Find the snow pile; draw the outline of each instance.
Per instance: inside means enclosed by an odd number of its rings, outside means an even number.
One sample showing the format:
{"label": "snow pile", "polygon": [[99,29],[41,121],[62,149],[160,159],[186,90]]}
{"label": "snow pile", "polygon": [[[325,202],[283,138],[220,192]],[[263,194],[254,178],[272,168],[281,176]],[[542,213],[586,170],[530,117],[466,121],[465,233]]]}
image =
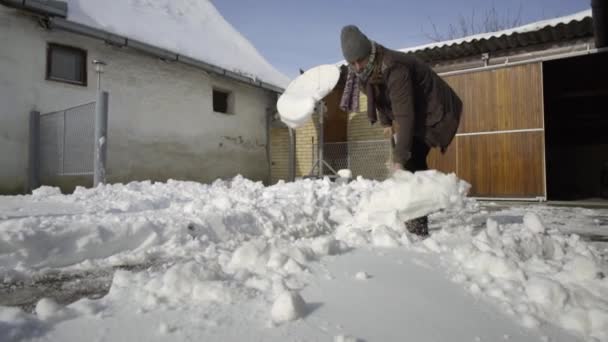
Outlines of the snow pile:
{"label": "snow pile", "polygon": [[108,299],[117,299],[129,297],[144,311],[152,310],[161,306],[178,307],[188,304],[221,303],[231,303],[234,293],[222,280],[226,278],[219,266],[211,264],[192,261],[178,263],[160,271],[149,270],[141,272],[119,271],[115,273]]}
{"label": "snow pile", "polygon": [[236,30],[231,24],[226,21],[209,0],[109,0],[105,1],[83,0],[68,0],[68,20],[123,36],[209,63],[253,78],[257,78],[282,88],[286,86],[289,81],[287,77],[279,72],[263,58],[253,45]]}
{"label": "snow pile", "polygon": [[[386,257],[394,263],[389,273],[366,261],[370,256],[356,260],[350,268],[339,267],[347,282],[366,294],[382,293],[378,283],[421,277],[427,279],[416,285],[424,295],[412,295],[415,309],[437,293],[425,293],[426,284],[435,284],[443,276],[430,260],[443,261],[457,285],[444,279],[452,288],[442,285],[433,289],[451,291],[450,298],[462,291],[461,285],[474,295],[489,298],[524,326],[536,328],[547,322],[574,332],[585,338],[608,340],[608,265],[601,253],[576,235],[564,235],[533,212],[520,213],[517,219],[504,223],[491,219],[474,222],[480,205],[465,199],[469,185],[453,176],[434,171],[414,173],[398,172],[390,179],[380,182],[358,178],[350,182],[335,183],[327,179],[280,183],[267,187],[240,177],[205,185],[191,182],[169,181],[165,183],[140,182],[100,186],[93,189],[78,188],[72,195],[61,195],[53,188],[43,188],[20,199],[38,206],[53,203],[63,209],[60,214],[43,214],[26,217],[17,216],[0,221],[0,277],[9,282],[43,276],[46,272],[91,270],[120,266],[114,275],[109,293],[99,300],[82,299],[65,307],[48,298],[40,299],[31,315],[15,309],[0,307],[0,329],[8,341],[44,336],[49,328],[64,332],[74,330],[72,323],[118,317],[155,323],[151,337],[169,334],[179,340],[202,333],[182,330],[192,321],[191,327],[210,329],[236,315],[256,317],[269,326],[287,329],[287,322],[306,318],[306,323],[293,326],[306,327],[319,299],[305,292],[310,284],[335,281],[342,273],[329,273],[321,261],[346,259],[360,250],[387,254],[387,248],[408,253],[402,260]],[[430,214],[432,236],[423,240],[406,232],[403,221]],[[340,329],[323,333],[337,340],[356,341]],[[154,316],[173,315],[176,320],[155,320]],[[180,311],[202,315],[191,318]],[[334,296],[344,289],[335,285]],[[403,270],[410,273],[390,278]],[[72,204],[73,212],[64,211]]]}
{"label": "snow pile", "polygon": [[[380,246],[400,245],[392,236],[405,234],[399,217],[460,205],[465,195],[466,184],[452,176],[428,171],[413,175],[404,173],[384,183],[362,179],[345,184],[337,184],[327,180],[306,180],[294,183],[281,183],[270,187],[238,177],[230,181],[217,181],[209,185],[187,182],[169,181],[165,183],[139,182],[101,186],[93,189],[78,188],[72,195],[59,195],[52,189],[45,188],[33,194],[32,199],[38,202],[47,200],[64,204],[73,203],[85,208],[85,212],[62,215],[26,217],[0,222],[0,276],[6,280],[28,277],[41,271],[54,268],[77,270],[162,262],[166,260],[191,260],[204,257],[203,264],[218,263],[222,272],[233,273],[243,270],[265,276],[269,273],[293,274],[302,271],[308,260],[327,255],[339,254],[358,240],[350,238],[349,233],[358,228],[355,235],[367,242],[373,241]],[[410,198],[407,190],[415,184],[419,187],[416,196]],[[388,197],[394,202],[382,206],[379,202]],[[400,199],[395,189],[404,195]]]}
{"label": "snow pile", "polygon": [[285,91],[279,98],[277,102],[277,108],[283,122],[291,128],[296,128],[301,126],[310,120],[315,109],[317,102],[321,100],[334,89],[339,79],[340,75],[339,67],[333,65],[322,65],[309,69],[290,83]]}
{"label": "snow pile", "polygon": [[299,293],[290,291],[284,291],[280,294],[279,294],[272,307],[271,312],[272,320],[276,323],[282,323],[298,319],[306,313],[306,305]]}
{"label": "snow pile", "polygon": [[[566,236],[555,230],[547,229],[536,214],[529,212],[523,216],[523,224],[516,223],[500,225],[494,220],[488,220],[485,228],[472,238],[470,243],[456,246],[451,252],[448,248],[428,248],[436,252],[446,252],[449,259],[455,262],[458,266],[454,280],[465,285],[474,294],[488,296],[497,302],[508,314],[512,315],[524,325],[530,327],[537,327],[543,322],[550,322],[581,334],[603,340],[608,339],[608,281],[605,276],[608,270],[608,266],[597,251],[576,235]],[[441,235],[427,240],[442,239]],[[443,239],[449,235],[444,233]],[[442,244],[436,241],[436,245]]]}

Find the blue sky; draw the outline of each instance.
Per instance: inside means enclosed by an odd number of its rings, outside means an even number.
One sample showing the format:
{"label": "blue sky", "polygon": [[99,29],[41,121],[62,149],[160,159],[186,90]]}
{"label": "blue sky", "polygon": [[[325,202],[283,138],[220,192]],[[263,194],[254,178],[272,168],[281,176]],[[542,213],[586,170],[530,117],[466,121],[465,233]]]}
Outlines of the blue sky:
{"label": "blue sky", "polygon": [[431,22],[436,24],[439,31],[445,33],[450,24],[456,24],[460,16],[470,17],[475,10],[475,16],[479,18],[493,7],[504,16],[515,18],[521,6],[521,20],[523,24],[535,21],[569,14],[590,8],[590,0],[506,0],[493,2],[484,0],[420,0],[416,1],[396,0],[309,0],[302,1],[288,0],[263,0],[251,1],[217,0],[213,3],[223,16],[252,43],[267,60],[283,73],[290,77],[297,76],[299,68],[306,69],[320,64],[336,62],[342,59],[339,38],[340,29],[347,24],[356,24],[372,39],[390,48],[403,48],[431,42],[424,34],[433,32]]}

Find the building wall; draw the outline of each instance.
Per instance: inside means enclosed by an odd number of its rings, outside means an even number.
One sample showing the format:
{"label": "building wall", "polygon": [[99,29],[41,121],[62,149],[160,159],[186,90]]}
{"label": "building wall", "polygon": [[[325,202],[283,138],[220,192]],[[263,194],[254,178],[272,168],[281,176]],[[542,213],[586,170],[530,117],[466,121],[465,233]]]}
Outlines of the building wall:
{"label": "building wall", "polygon": [[296,130],[296,156],[295,177],[301,177],[309,175],[315,160],[313,150],[318,142],[318,115],[314,113],[310,121],[303,126],[297,129]]}
{"label": "building wall", "polygon": [[[0,164],[0,193],[20,192],[24,187],[27,164],[28,114],[33,109],[46,113],[93,101],[96,93],[96,76],[91,61],[97,58],[108,63],[103,78],[103,88],[110,92],[110,107],[108,131],[108,182],[121,182],[149,179],[153,180],[184,179],[206,182],[221,177],[229,177],[239,174],[257,180],[268,181],[267,126],[267,108],[274,106],[273,97],[268,91],[207,74],[202,71],[179,63],[163,61],[126,48],[112,47],[100,41],[62,31],[48,31],[40,27],[34,19],[21,12],[0,6],[0,68]],[[85,49],[88,53],[88,87],[83,87],[45,80],[46,62],[46,48],[49,41]],[[213,87],[232,91],[235,97],[234,114],[230,115],[212,112],[212,91]]]}
{"label": "building wall", "polygon": [[[312,149],[316,147],[318,136],[318,115],[314,114],[310,120],[304,125],[295,130],[295,143],[296,147],[295,158],[295,177],[303,177],[309,175],[315,159],[315,154]],[[287,126],[271,128],[270,133],[271,176],[271,183],[273,184],[280,180],[287,180],[289,175],[289,134]]]}
{"label": "building wall", "polygon": [[281,180],[287,181],[289,177],[289,133],[287,128],[283,127],[272,127],[270,130],[270,143],[271,165],[271,176],[270,183],[274,184]]}

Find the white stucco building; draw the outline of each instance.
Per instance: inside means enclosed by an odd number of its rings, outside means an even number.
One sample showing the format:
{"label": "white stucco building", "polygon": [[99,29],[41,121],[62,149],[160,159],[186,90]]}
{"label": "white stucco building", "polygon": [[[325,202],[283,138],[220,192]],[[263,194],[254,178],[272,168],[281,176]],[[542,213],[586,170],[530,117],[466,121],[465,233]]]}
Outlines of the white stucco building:
{"label": "white stucco building", "polygon": [[[248,64],[221,66],[193,52],[186,58],[179,49],[168,49],[149,40],[154,34],[147,36],[148,42],[129,31],[122,33],[120,27],[108,25],[108,29],[83,24],[82,16],[74,20],[70,17],[71,5],[79,5],[81,13],[84,0],[61,2],[2,0],[0,4],[0,116],[0,194],[19,193],[26,189],[28,169],[28,123],[30,110],[48,113],[96,100],[97,80],[92,60],[101,60],[107,63],[102,79],[102,88],[110,93],[109,105],[107,178],[109,183],[148,179],[163,181],[171,178],[206,182],[239,174],[252,179],[267,181],[269,176],[268,132],[269,116],[274,110],[277,95],[287,83],[287,79],[271,67],[262,70],[251,62],[252,58],[264,58],[245,53],[239,57],[240,50],[215,51],[216,55],[229,54],[234,60],[252,64],[252,70],[247,70]],[[55,185],[62,185],[68,190],[75,185],[91,185],[90,177],[63,177],[52,180]],[[214,12],[214,20],[235,30]],[[180,41],[189,41],[182,31]]]}

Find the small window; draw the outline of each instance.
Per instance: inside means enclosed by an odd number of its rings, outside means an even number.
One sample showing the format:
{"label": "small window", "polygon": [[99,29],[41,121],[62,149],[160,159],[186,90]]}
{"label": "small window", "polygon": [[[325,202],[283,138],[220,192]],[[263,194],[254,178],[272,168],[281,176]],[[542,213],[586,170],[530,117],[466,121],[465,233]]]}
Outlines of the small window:
{"label": "small window", "polygon": [[214,112],[229,114],[233,114],[233,96],[231,92],[217,89],[213,89],[213,108]]}
{"label": "small window", "polygon": [[86,86],[87,84],[87,54],[85,50],[80,49],[63,45],[55,44],[52,43],[48,45],[47,52],[47,72],[46,79],[50,80]]}

